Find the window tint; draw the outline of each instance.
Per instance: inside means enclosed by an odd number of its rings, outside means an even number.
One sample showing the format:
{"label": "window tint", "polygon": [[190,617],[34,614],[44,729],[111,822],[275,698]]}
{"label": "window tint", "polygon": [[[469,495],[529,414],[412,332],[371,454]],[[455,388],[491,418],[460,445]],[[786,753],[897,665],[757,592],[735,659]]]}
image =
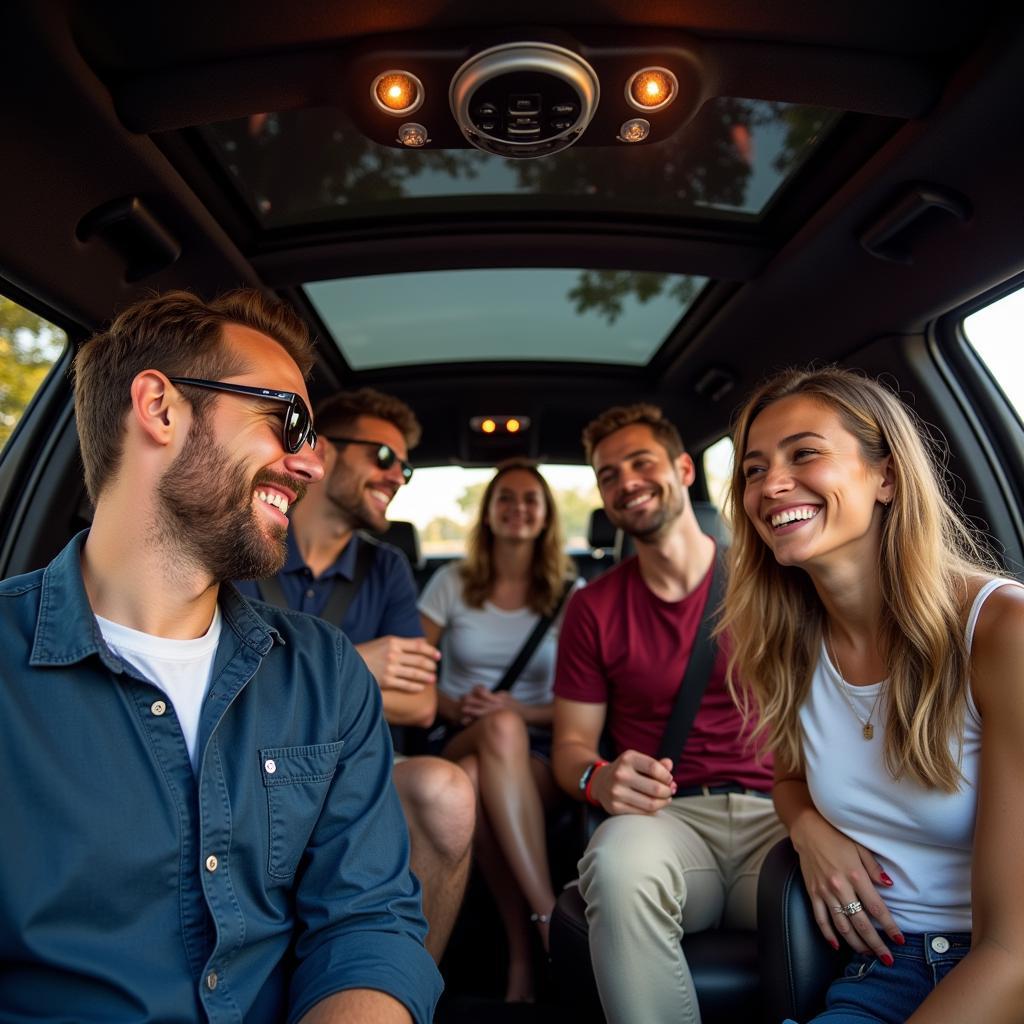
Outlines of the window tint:
{"label": "window tint", "polygon": [[725,515],[727,511],[726,503],[731,477],[733,458],[733,445],[730,436],[724,436],[704,450],[702,457],[703,467],[708,488],[709,500]]}
{"label": "window tint", "polygon": [[1024,422],[1024,288],[1004,297],[965,318],[963,325],[965,335],[1015,410],[1019,418]]}
{"label": "window tint", "polygon": [[[388,509],[388,519],[412,521],[417,528],[423,553],[426,557],[460,555],[465,551],[466,538],[477,517],[484,489],[493,475],[493,469],[470,469],[448,466],[417,468],[411,482],[399,490]],[[586,536],[591,511],[601,505],[592,470],[586,466],[547,465],[540,468],[554,495],[568,552],[588,551]]]}
{"label": "window tint", "polygon": [[67,337],[63,331],[0,294],[0,449],[6,444],[26,407],[42,383],[51,367],[66,347]]}

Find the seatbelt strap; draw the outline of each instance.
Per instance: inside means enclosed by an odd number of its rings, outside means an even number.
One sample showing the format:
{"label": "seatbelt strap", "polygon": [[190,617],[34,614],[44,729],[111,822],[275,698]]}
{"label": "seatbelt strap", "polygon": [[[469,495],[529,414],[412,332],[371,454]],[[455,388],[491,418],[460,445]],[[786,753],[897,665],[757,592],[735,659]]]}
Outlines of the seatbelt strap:
{"label": "seatbelt strap", "polygon": [[711,634],[717,620],[717,613],[724,595],[725,570],[720,549],[717,549],[712,569],[712,577],[692,650],[656,758],[669,758],[675,764],[683,749],[707,686],[719,647]]}
{"label": "seatbelt strap", "polygon": [[491,692],[498,692],[509,689],[517,680],[530,659],[543,639],[554,620],[558,615],[574,584],[574,580],[567,580],[553,610],[548,614],[540,618],[500,680]]}
{"label": "seatbelt strap", "polygon": [[[336,579],[327,602],[319,617],[339,627],[339,628],[360,586],[367,576],[376,556],[377,543],[361,533],[356,535],[358,540],[353,576],[351,580],[340,577]],[[275,575],[258,582],[258,587],[264,600],[280,608],[289,608],[283,589],[278,579]]]}

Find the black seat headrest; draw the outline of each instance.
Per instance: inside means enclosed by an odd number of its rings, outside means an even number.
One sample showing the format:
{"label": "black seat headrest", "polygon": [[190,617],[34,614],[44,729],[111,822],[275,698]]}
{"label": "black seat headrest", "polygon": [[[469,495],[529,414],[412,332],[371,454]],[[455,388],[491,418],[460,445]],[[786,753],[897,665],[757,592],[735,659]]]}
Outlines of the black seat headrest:
{"label": "black seat headrest", "polygon": [[614,547],[616,531],[603,507],[591,511],[588,525],[587,542],[591,549],[606,549],[610,550]]}
{"label": "black seat headrest", "polygon": [[381,540],[398,548],[405,554],[414,570],[423,569],[424,562],[417,529],[413,523],[408,521],[391,521],[389,527],[384,533],[379,535]]}

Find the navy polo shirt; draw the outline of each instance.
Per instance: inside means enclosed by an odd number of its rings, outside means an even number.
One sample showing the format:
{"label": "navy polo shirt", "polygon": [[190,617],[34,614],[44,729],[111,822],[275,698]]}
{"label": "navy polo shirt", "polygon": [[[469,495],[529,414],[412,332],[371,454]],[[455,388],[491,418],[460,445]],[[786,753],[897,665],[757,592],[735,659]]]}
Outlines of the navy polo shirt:
{"label": "navy polo shirt", "polygon": [[[290,608],[317,616],[325,609],[334,586],[339,579],[351,580],[354,576],[357,550],[360,544],[374,543],[377,549],[372,565],[350,604],[340,627],[353,644],[360,644],[382,636],[421,637],[423,632],[418,610],[416,586],[407,557],[397,548],[386,543],[369,541],[356,532],[334,563],[315,578],[300,554],[293,533],[290,529],[287,538],[288,552],[285,564],[277,577]],[[247,597],[263,599],[258,581],[237,581],[236,586]]]}

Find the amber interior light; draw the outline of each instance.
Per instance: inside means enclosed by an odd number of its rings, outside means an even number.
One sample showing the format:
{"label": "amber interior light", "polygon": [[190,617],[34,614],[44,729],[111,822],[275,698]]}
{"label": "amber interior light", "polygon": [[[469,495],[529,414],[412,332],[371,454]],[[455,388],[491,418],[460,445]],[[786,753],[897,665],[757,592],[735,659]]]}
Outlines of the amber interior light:
{"label": "amber interior light", "polygon": [[485,419],[481,424],[480,429],[485,433],[493,433],[496,429],[496,422],[492,419]]}
{"label": "amber interior light", "polygon": [[376,78],[373,88],[374,98],[381,107],[389,112],[402,113],[408,112],[418,107],[421,96],[421,87],[416,77],[404,72],[395,71],[384,73]]}
{"label": "amber interior light", "polygon": [[513,418],[509,418],[506,423],[506,430],[511,433],[519,432],[520,427],[520,423],[518,419]]}
{"label": "amber interior light", "polygon": [[658,68],[646,68],[633,75],[628,84],[627,93],[632,104],[636,107],[649,110],[658,109],[666,105],[674,99],[677,86],[675,76],[666,70]]}

